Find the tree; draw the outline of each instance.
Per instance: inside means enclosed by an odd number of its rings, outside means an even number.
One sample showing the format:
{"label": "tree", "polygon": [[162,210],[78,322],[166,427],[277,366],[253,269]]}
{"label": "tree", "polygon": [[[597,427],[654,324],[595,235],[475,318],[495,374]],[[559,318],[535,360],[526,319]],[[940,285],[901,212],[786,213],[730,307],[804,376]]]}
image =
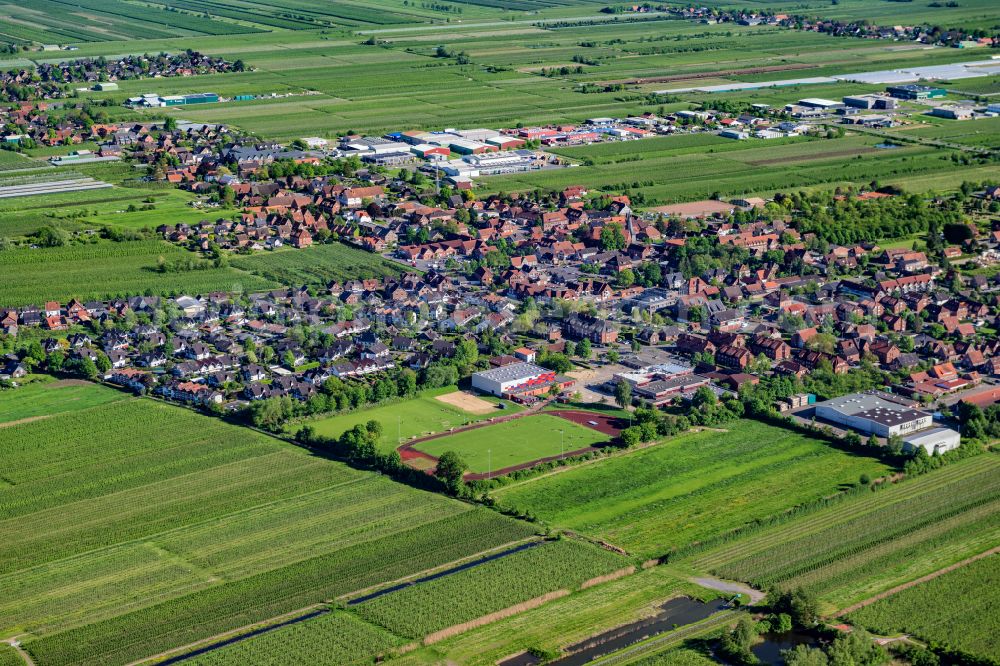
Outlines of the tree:
{"label": "tree", "polygon": [[439,457],[434,474],[438,479],[442,481],[450,494],[455,495],[459,494],[463,484],[463,476],[467,466],[460,456],[455,451],[446,451]]}
{"label": "tree", "polygon": [[620,437],[623,447],[630,448],[640,443],[643,438],[643,432],[641,426],[631,426],[624,429],[620,434]]}
{"label": "tree", "polygon": [[814,595],[800,587],[790,591],[786,590],[772,591],[768,593],[769,607],[776,613],[788,613],[795,627],[810,628],[814,626],[818,619],[818,603]]}
{"label": "tree", "polygon": [[615,387],[614,393],[616,403],[623,409],[631,405],[632,401],[632,388],[630,383],[624,380],[619,380]]}
{"label": "tree", "polygon": [[786,665],[787,666],[828,666],[828,661],[827,656],[821,649],[800,644],[793,649],[785,650],[780,653]]}
{"label": "tree", "polygon": [[478,361],[479,355],[478,347],[475,341],[466,339],[462,339],[457,343],[454,358],[456,364],[463,367],[473,365]]}
{"label": "tree", "polygon": [[600,237],[602,248],[606,251],[621,250],[626,247],[626,240],[624,234],[620,225],[616,223],[612,223],[603,227],[601,231]]}
{"label": "tree", "polygon": [[576,353],[578,357],[584,360],[590,360],[592,353],[592,347],[589,339],[583,338],[576,346]]}
{"label": "tree", "polygon": [[838,635],[828,649],[828,658],[830,666],[879,666],[888,662],[888,656],[884,648],[873,641],[871,635],[863,630],[856,628],[849,633]]}
{"label": "tree", "polygon": [[103,374],[111,370],[112,364],[107,355],[102,351],[98,351],[96,355],[95,367]]}

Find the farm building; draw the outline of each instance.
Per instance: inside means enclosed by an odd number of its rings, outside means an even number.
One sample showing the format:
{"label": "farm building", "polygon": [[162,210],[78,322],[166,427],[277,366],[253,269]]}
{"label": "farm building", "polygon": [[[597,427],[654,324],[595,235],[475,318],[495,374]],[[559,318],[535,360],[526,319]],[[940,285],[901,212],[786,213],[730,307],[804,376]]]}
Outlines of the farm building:
{"label": "farm building", "polygon": [[137,108],[150,108],[180,106],[194,105],[219,102],[219,98],[217,94],[213,93],[200,93],[185,95],[179,95],[163,96],[153,93],[148,93],[141,96],[129,98],[125,103],[126,106]]}
{"label": "farm building", "polygon": [[472,387],[480,391],[497,396],[514,399],[540,395],[548,392],[553,385],[563,389],[573,384],[572,380],[557,377],[555,372],[528,362],[520,362],[506,365],[472,374]]}
{"label": "farm building", "polygon": [[959,446],[959,434],[949,429],[933,427],[933,416],[929,413],[915,409],[902,400],[896,401],[892,396],[870,393],[855,393],[816,404],[816,416],[850,428],[864,434],[872,434],[882,437],[899,436],[903,438],[905,447],[911,450],[920,445],[930,453],[935,451],[944,452]]}
{"label": "farm building", "polygon": [[93,90],[101,92],[116,91],[120,88],[116,82],[98,82],[93,86]]}

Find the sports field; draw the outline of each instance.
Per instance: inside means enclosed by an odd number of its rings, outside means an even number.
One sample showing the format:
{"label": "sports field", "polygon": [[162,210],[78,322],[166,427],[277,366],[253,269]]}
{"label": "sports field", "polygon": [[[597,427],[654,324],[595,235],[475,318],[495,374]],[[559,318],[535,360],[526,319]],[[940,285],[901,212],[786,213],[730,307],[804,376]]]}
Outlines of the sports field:
{"label": "sports field", "polygon": [[508,486],[495,492],[498,503],[537,515],[544,523],[600,538],[641,556],[663,556],[674,548],[718,534],[836,491],[843,484],[856,482],[862,473],[875,477],[887,471],[887,467],[874,459],[847,454],[796,432],[748,420],[728,424],[725,429],[686,434],[657,445],[590,465]]}
{"label": "sports field", "polygon": [[852,498],[774,526],[692,558],[691,566],[733,579],[744,580],[763,588],[773,585],[803,586],[816,592],[828,610],[840,610],[847,606],[986,550],[995,545],[1000,535],[1000,462],[994,454],[985,454],[953,463],[940,470],[858,498]]}
{"label": "sports field", "polygon": [[[441,432],[470,423],[493,417],[516,413],[520,408],[515,404],[505,400],[506,410],[495,409],[492,413],[468,412],[438,398],[456,393],[458,388],[453,386],[425,391],[419,396],[412,399],[309,421],[292,427],[296,429],[301,425],[311,425],[320,436],[336,438],[356,425],[366,423],[373,419],[382,425],[383,435],[379,448],[385,452],[394,450],[402,443],[412,438]],[[491,399],[491,403],[499,402]]]}
{"label": "sports field", "polygon": [[548,457],[600,445],[608,441],[608,436],[596,430],[550,414],[536,414],[419,443],[413,448],[438,458],[446,451],[455,451],[466,462],[470,471],[476,473],[486,473]]}
{"label": "sports field", "polygon": [[1000,659],[1000,644],[997,640],[997,632],[1000,628],[1000,601],[993,592],[1000,588],[1000,555],[992,555],[901,591],[849,615],[848,619],[853,623],[884,635],[903,633],[979,657],[994,660]]}
{"label": "sports field", "polygon": [[63,380],[59,381],[47,376],[38,376],[36,380],[25,384],[14,390],[0,391],[0,428],[9,423],[30,419],[39,419],[62,413],[81,410],[100,405],[128,399],[128,394],[90,382],[77,380]]}
{"label": "sports field", "polygon": [[[38,664],[121,664],[354,591],[385,583],[531,535],[532,526],[316,457],[277,440],[183,409],[141,398],[121,401],[3,428],[4,485],[0,487],[0,526],[5,536],[0,548],[0,636],[19,634]],[[134,437],[140,424],[145,437]]]}

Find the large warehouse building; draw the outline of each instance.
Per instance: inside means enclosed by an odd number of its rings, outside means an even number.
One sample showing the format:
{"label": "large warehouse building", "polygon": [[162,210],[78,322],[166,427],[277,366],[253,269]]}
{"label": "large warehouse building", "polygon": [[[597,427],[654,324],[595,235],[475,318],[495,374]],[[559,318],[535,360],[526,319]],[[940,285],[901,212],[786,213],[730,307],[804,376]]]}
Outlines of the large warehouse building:
{"label": "large warehouse building", "polygon": [[557,377],[555,372],[527,362],[510,364],[472,374],[472,388],[497,396],[515,399],[541,395],[549,391],[553,385],[558,385],[561,390],[573,384],[572,380]]}
{"label": "large warehouse building", "polygon": [[933,416],[929,413],[915,409],[901,400],[897,401],[891,396],[873,393],[856,393],[816,404],[816,416],[866,434],[872,434],[882,437],[898,436],[902,438],[906,449],[913,450],[918,446],[925,448],[929,453],[946,451],[956,448],[960,442],[960,434],[947,428],[933,427]]}

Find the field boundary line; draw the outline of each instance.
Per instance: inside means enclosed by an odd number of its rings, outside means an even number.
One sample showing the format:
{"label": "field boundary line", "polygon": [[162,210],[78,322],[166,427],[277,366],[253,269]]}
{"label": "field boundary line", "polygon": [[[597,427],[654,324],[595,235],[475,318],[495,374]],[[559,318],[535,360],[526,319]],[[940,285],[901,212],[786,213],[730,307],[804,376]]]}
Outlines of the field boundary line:
{"label": "field boundary line", "polygon": [[905,590],[934,579],[945,574],[987,557],[1000,553],[1000,545],[986,551],[960,561],[909,582],[899,585],[847,607],[835,613],[833,617],[841,617]]}
{"label": "field boundary line", "polygon": [[550,601],[571,595],[570,589],[559,589],[477,618],[439,630],[425,636],[422,640],[423,645],[430,645],[451,637],[488,624],[528,611],[546,604]]}

